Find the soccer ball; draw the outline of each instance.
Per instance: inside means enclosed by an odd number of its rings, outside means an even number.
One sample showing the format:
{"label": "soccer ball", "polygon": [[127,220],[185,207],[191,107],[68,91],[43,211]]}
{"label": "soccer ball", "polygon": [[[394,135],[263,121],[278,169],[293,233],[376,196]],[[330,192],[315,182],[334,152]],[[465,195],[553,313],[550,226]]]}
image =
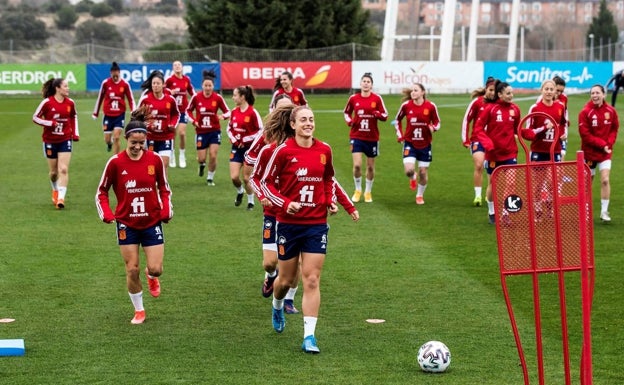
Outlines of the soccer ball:
{"label": "soccer ball", "polygon": [[426,372],[441,373],[447,370],[451,362],[451,355],[450,351],[446,345],[439,341],[429,341],[421,346],[418,352],[418,362],[421,369]]}

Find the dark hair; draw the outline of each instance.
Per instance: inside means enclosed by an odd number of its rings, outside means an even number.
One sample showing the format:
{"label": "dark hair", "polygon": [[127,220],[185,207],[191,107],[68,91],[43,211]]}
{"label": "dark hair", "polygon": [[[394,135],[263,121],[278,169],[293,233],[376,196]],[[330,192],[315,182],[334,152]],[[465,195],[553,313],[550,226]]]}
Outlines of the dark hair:
{"label": "dark hair", "polygon": [[150,111],[150,107],[146,104],[139,107],[131,113],[130,122],[126,125],[124,134],[126,139],[133,133],[142,133],[147,134],[147,123],[151,118]]}
{"label": "dark hair", "polygon": [[253,88],[251,85],[241,86],[240,86],[235,89],[238,90],[239,95],[243,96],[248,104],[252,106],[254,105],[255,101],[255,96]]}
{"label": "dark hair", "polygon": [[[485,85],[484,87],[480,87],[472,91],[471,95],[471,99],[479,96],[483,96],[486,94],[486,90],[490,85],[494,85],[496,81],[495,77],[489,76],[486,80]],[[486,99],[487,102],[490,99]]]}
{"label": "dark hair", "polygon": [[372,76],[372,73],[371,72],[367,72],[360,78],[362,79],[366,77],[370,79],[372,84],[373,83],[374,83]]}
{"label": "dark hair", "polygon": [[600,89],[603,94],[605,93],[605,89],[603,85],[599,84],[595,84],[590,87],[590,93],[592,88],[597,87]]}
{"label": "dark hair", "polygon": [[552,78],[552,79],[555,83],[555,85],[566,86],[566,81],[560,76],[557,75]]}
{"label": "dark hair", "polygon": [[281,76],[286,75],[292,82],[293,78],[293,74],[289,71],[284,71],[280,76],[276,78],[275,84],[273,88],[273,91],[275,91],[281,88]]}
{"label": "dark hair", "polygon": [[203,80],[212,80],[214,83],[214,81],[217,77],[216,72],[215,74],[214,70],[203,70],[202,73]]}
{"label": "dark hair", "polygon": [[160,78],[163,82],[164,84],[165,78],[164,80],[164,75],[160,70],[156,70],[151,72],[147,79],[141,84],[141,89],[146,90],[152,90],[152,80],[156,77]]}
{"label": "dark hair", "polygon": [[56,94],[56,88],[59,88],[64,80],[64,78],[50,78],[43,84],[42,89],[42,94],[43,98],[47,98]]}
{"label": "dark hair", "polygon": [[113,71],[120,71],[120,67],[117,62],[113,61],[111,66],[110,69],[111,73]]}
{"label": "dark hair", "polygon": [[492,102],[499,100],[499,98],[498,94],[504,90],[506,88],[510,86],[510,84],[506,82],[501,81],[497,79],[495,82],[495,93],[493,97]]}
{"label": "dark hair", "polygon": [[292,104],[280,106],[271,112],[265,119],[263,133],[265,140],[269,143],[275,142],[279,144],[283,143],[288,138],[294,136],[294,131],[290,125],[292,111],[298,106]]}

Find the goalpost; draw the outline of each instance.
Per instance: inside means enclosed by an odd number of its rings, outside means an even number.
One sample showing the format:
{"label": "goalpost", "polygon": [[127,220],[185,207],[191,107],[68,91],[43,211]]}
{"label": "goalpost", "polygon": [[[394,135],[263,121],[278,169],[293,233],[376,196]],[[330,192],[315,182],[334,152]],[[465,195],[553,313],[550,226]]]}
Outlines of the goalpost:
{"label": "goalpost", "polygon": [[[495,35],[490,34],[482,35],[478,35],[478,29],[480,5],[480,0],[472,0],[471,9],[467,56],[465,61],[476,61],[476,47],[478,38],[503,38],[508,39],[508,48],[507,61],[511,62],[516,60],[517,39],[519,26],[519,22],[520,0],[512,0],[510,24],[509,34]],[[397,38],[404,39],[410,36],[400,36],[396,35],[399,0],[388,0],[386,3],[386,11],[384,23],[384,33],[382,42],[381,55],[382,61],[392,61],[394,57],[395,42]],[[443,62],[451,61],[453,44],[453,38],[455,27],[455,19],[457,4],[457,0],[445,0],[441,34],[435,37],[440,40],[440,47],[438,61]],[[417,8],[416,12],[421,12]]]}

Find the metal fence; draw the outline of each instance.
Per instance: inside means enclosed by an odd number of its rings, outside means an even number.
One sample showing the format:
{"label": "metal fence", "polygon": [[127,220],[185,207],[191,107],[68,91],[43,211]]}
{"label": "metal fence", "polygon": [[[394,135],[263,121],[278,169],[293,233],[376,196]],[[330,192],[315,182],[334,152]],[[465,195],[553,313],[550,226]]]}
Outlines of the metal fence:
{"label": "metal fence", "polygon": [[[353,43],[324,48],[287,50],[247,48],[221,44],[203,48],[169,51],[159,51],[123,49],[92,44],[54,46],[35,50],[0,50],[0,63],[36,64],[40,63],[63,64],[126,62],[171,62],[175,60],[188,61],[236,62],[263,61],[275,62],[294,61],[349,61],[380,60],[380,48]],[[614,61],[623,59],[623,48],[617,44],[609,44],[577,49],[552,49],[546,48],[532,49],[521,47],[516,52],[516,61]],[[402,40],[396,43],[393,60],[420,61],[437,61],[439,50],[439,40]],[[503,40],[499,43],[493,41],[480,41],[477,46],[477,61],[507,61],[507,47]],[[452,61],[463,61],[465,56],[465,45],[454,44]]]}

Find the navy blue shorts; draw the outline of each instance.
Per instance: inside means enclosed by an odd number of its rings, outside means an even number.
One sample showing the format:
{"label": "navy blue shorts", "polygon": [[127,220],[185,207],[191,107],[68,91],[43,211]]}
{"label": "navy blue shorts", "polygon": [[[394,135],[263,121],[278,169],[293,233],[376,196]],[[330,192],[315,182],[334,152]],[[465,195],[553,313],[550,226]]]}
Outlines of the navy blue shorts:
{"label": "navy blue shorts", "polygon": [[144,247],[150,246],[159,245],[164,243],[164,235],[162,231],[162,227],[160,222],[154,226],[141,230],[131,228],[121,223],[116,222],[117,228],[117,237],[119,245],[133,245],[138,244]]}
{"label": "navy blue shorts", "polygon": [[240,163],[244,163],[244,157],[245,153],[249,148],[248,146],[241,148],[237,148],[239,147],[232,146],[231,152],[230,153],[230,157],[229,161],[231,162]]}
{"label": "navy blue shorts", "polygon": [[379,142],[373,141],[367,141],[356,139],[351,139],[350,141],[351,153],[364,153],[367,157],[372,158],[379,156]]}
{"label": "navy blue shorts", "polygon": [[311,225],[302,225],[278,223],[276,232],[278,251],[278,259],[283,260],[287,260],[298,257],[301,252],[326,254],[329,227],[327,224]]}
{"label": "navy blue shorts", "polygon": [[471,145],[471,154],[473,154],[477,152],[481,152],[485,153],[485,149],[484,148],[480,142],[472,142]]}
{"label": "navy blue shorts", "polygon": [[[530,157],[531,161],[534,162],[546,162],[551,161],[550,153],[536,152],[531,152]],[[554,156],[555,160],[553,161],[557,162],[561,162],[561,154],[559,153],[555,153]]]}
{"label": "navy blue shorts", "polygon": [[181,112],[179,116],[178,124],[188,124],[188,118],[186,114]]}
{"label": "navy blue shorts", "polygon": [[425,148],[419,149],[414,148],[411,144],[406,142],[403,149],[403,158],[414,158],[420,162],[432,162],[432,157],[431,144]]}
{"label": "navy blue shorts", "polygon": [[63,152],[72,152],[72,141],[68,140],[60,143],[48,143],[44,142],[43,147],[44,155],[49,159],[58,159],[58,153]]}
{"label": "navy blue shorts", "polygon": [[503,165],[513,165],[517,164],[517,159],[515,158],[511,158],[513,159],[509,159],[502,161],[487,161],[487,159],[484,163],[484,166],[486,170],[488,175],[491,175],[496,167]]}
{"label": "navy blue shorts", "polygon": [[122,129],[124,128],[125,124],[125,114],[122,114],[118,116],[107,116],[105,115],[103,119],[103,131],[106,133],[113,132],[115,128]]}
{"label": "navy blue shorts", "polygon": [[149,150],[166,156],[170,156],[170,152],[169,155],[165,154],[161,154],[161,152],[167,151],[171,151],[173,147],[173,140],[148,140],[147,142],[147,146]]}
{"label": "navy blue shorts", "polygon": [[262,241],[263,245],[276,245],[276,220],[275,216],[269,216],[265,215],[263,221],[262,237]]}
{"label": "navy blue shorts", "polygon": [[208,148],[211,144],[215,144],[220,145],[221,143],[221,131],[215,131],[207,133],[200,134],[196,134],[195,139],[196,145],[196,149],[201,150],[199,149],[204,149]]}

